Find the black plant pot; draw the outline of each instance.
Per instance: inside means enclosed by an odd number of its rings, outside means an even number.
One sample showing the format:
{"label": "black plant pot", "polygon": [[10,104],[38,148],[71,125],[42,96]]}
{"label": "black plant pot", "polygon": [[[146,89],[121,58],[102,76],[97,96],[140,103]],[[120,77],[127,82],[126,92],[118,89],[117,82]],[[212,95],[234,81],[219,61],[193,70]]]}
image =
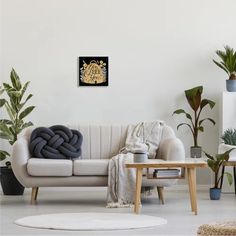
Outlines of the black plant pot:
{"label": "black plant pot", "polygon": [[213,200],[219,200],[221,196],[221,189],[219,188],[210,188],[209,192],[210,194],[210,199]]}
{"label": "black plant pot", "polygon": [[5,167],[0,167],[0,179],[4,195],[23,195],[25,187],[20,184],[20,183],[15,176],[11,168]]}

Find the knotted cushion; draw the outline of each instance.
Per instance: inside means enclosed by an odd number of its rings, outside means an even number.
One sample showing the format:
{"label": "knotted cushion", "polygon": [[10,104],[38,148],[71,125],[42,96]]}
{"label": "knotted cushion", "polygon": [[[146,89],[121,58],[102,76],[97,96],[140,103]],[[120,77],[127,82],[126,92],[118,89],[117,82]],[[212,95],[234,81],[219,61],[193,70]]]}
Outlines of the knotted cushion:
{"label": "knotted cushion", "polygon": [[60,125],[56,125],[48,128],[44,127],[40,127],[35,129],[32,133],[30,138],[29,149],[32,157],[40,158],[57,159],[73,159],[78,158],[81,154],[81,146],[83,139],[82,135],[79,131],[70,129],[64,126]]}

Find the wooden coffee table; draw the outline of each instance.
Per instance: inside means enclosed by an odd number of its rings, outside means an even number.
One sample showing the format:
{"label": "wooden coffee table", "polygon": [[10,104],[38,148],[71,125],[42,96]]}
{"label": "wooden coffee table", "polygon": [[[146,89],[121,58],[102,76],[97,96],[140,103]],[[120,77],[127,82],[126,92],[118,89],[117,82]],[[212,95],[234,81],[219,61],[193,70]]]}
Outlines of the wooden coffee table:
{"label": "wooden coffee table", "polygon": [[[146,168],[146,169],[151,168],[182,168],[187,170],[187,174],[188,180],[189,190],[191,206],[191,210],[197,215],[197,208],[196,187],[196,168],[203,168],[207,167],[207,163],[201,158],[189,158],[184,161],[164,161],[166,162],[161,161],[161,162],[156,159],[154,160],[148,160],[148,162],[142,163],[126,163],[126,168],[135,168],[136,170],[136,182],[135,201],[134,212],[139,215],[140,201],[141,187],[142,181],[142,177],[143,169]],[[182,178],[180,177],[164,177],[169,179],[172,178]]]}

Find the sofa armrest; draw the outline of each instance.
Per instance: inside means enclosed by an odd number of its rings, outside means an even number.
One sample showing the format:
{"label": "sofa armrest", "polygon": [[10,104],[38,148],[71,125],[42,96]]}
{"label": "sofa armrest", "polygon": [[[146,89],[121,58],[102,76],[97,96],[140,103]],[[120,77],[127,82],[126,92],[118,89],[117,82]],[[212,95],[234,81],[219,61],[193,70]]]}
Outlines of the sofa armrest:
{"label": "sofa armrest", "polygon": [[22,136],[14,143],[12,152],[11,161],[13,171],[15,175],[18,180],[23,186],[27,187],[27,179],[30,177],[27,172],[27,163],[30,156],[28,145],[28,141],[25,136]]}
{"label": "sofa armrest", "polygon": [[172,161],[185,160],[185,150],[183,144],[181,140],[177,138],[169,138],[160,142],[159,147],[157,154],[157,158],[169,161]]}

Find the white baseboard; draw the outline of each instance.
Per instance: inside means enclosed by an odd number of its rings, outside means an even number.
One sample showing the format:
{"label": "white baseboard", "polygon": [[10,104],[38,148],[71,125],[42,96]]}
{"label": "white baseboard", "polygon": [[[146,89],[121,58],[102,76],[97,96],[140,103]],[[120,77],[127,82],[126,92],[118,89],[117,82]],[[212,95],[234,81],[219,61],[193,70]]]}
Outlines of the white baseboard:
{"label": "white baseboard", "polygon": [[[67,192],[72,191],[106,191],[107,187],[49,187],[42,187],[41,186],[40,191],[69,191]],[[178,185],[178,184],[166,188],[166,190],[173,191],[188,191],[188,185],[182,184]],[[207,191],[210,187],[209,185],[197,185],[197,191]],[[25,191],[26,192],[30,192],[31,190],[30,188],[26,188]]]}

